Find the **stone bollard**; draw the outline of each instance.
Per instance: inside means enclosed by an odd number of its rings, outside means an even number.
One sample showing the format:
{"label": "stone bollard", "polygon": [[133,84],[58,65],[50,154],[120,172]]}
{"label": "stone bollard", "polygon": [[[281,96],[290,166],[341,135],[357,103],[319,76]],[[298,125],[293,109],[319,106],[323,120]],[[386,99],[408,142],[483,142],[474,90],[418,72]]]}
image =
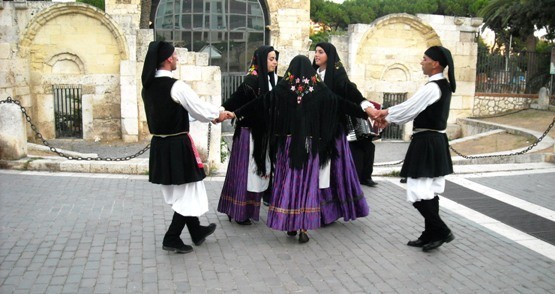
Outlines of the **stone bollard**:
{"label": "stone bollard", "polygon": [[542,110],[547,110],[549,107],[549,90],[545,87],[540,88],[540,89],[537,101],[537,103],[532,104],[530,108]]}
{"label": "stone bollard", "polygon": [[16,160],[27,156],[27,139],[25,123],[26,122],[19,106],[12,103],[4,103],[0,105],[0,160]]}

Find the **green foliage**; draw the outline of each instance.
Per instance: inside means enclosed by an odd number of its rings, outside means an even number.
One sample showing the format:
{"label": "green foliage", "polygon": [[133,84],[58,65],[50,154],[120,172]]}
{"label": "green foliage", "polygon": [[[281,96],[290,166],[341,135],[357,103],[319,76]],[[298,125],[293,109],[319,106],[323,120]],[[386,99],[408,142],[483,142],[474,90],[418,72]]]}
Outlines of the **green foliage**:
{"label": "green foliage", "polygon": [[553,47],[555,47],[555,42],[551,41],[539,41],[536,46],[536,52],[539,53],[551,53]]}
{"label": "green foliage", "polygon": [[349,17],[344,9],[342,9],[341,4],[319,0],[311,1],[311,20],[318,22],[322,22],[335,29],[340,28],[338,27],[345,28],[350,22]]}
{"label": "green foliage", "polygon": [[324,32],[321,32],[311,35],[310,38],[312,42],[310,48],[310,50],[315,50],[315,45],[321,42],[329,42],[330,36],[331,35],[330,32],[326,31],[322,31]]}
{"label": "green foliage", "polygon": [[469,17],[476,16],[479,10],[483,8],[490,0],[444,0],[440,2],[440,10],[441,14],[445,15],[464,16]]}
{"label": "green foliage", "polygon": [[376,1],[368,0],[351,0],[343,3],[343,8],[349,17],[350,22],[351,24],[360,23],[370,23],[376,19],[380,10],[379,3]]}
{"label": "green foliage", "polygon": [[365,23],[369,24],[378,18],[392,13],[427,14],[439,14],[459,16],[476,16],[478,11],[487,4],[489,0],[413,0],[409,1],[405,0],[347,0],[340,4],[324,0],[311,0],[311,19],[314,21],[324,23],[335,29],[346,29],[349,24],[361,23]]}
{"label": "green foliage", "polygon": [[226,142],[222,137],[220,144],[220,149],[221,163],[224,163],[228,157],[230,153],[228,146]]}
{"label": "green foliage", "polygon": [[104,11],[105,9],[105,1],[103,0],[77,0],[77,2],[79,2],[91,5],[95,7],[99,8],[99,9]]}
{"label": "green foliage", "polygon": [[403,13],[416,14],[418,13],[433,14],[437,11],[439,6],[438,1],[434,0],[419,0],[415,1],[397,0],[382,1],[382,7],[380,15],[381,16],[394,13]]}
{"label": "green foliage", "polygon": [[520,41],[520,47],[524,47],[531,52],[535,50],[536,44],[536,38],[532,35],[537,29],[544,28],[548,32],[546,37],[549,41],[555,39],[555,5],[553,5],[554,0],[491,0],[483,8],[479,10],[479,15],[484,18],[484,24],[495,32],[499,41],[509,47],[509,36],[513,36],[518,47]]}

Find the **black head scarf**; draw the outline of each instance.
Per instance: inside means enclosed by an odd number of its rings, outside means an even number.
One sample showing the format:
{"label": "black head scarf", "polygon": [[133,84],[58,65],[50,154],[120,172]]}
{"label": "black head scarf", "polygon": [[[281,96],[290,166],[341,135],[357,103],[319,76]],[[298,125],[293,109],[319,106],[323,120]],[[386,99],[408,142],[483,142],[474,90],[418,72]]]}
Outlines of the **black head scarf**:
{"label": "black head scarf", "polygon": [[[247,75],[253,75],[258,77],[258,84],[259,90],[258,94],[264,94],[269,91],[268,80],[268,76],[273,88],[276,84],[274,72],[269,73],[267,63],[268,54],[273,51],[276,53],[276,59],[280,58],[279,57],[279,52],[275,50],[272,46],[268,46],[264,45],[256,49],[253,55],[250,66],[247,72]],[[275,73],[278,70],[276,66]]]}
{"label": "black head scarf", "polygon": [[291,142],[288,150],[291,167],[299,169],[304,167],[308,160],[310,154],[318,152],[321,166],[327,163],[335,152],[334,136],[337,126],[337,118],[338,96],[334,95],[322,82],[306,56],[299,55],[292,59],[283,79],[277,85],[265,98],[266,108],[270,110],[268,116],[270,120],[268,123],[271,134],[278,148],[285,148],[287,136],[291,135]]}
{"label": "black head scarf", "polygon": [[[330,88],[334,93],[338,93],[340,85],[346,81],[348,81],[348,77],[344,67],[337,52],[336,48],[333,44],[326,42],[321,42],[316,45],[316,47],[320,47],[323,49],[327,56],[326,71],[324,79],[324,82],[328,88]],[[315,70],[318,69],[318,65],[313,61],[312,65]]]}
{"label": "black head scarf", "polygon": [[432,46],[426,50],[424,54],[433,60],[438,62],[443,68],[448,67],[448,77],[450,85],[452,92],[455,92],[456,88],[456,83],[454,75],[454,66],[453,59],[451,53],[447,48],[440,46]]}
{"label": "black head scarf", "polygon": [[175,50],[174,46],[167,42],[163,41],[154,41],[149,44],[147,53],[145,59],[142,73],[141,77],[143,88],[148,88],[152,82],[155,76],[156,71],[162,62],[171,56]]}
{"label": "black head scarf", "polygon": [[[251,64],[247,72],[247,76],[251,76],[251,79],[256,78],[256,85],[258,89],[255,95],[259,96],[269,92],[268,77],[273,88],[276,84],[274,72],[269,73],[268,70],[267,61],[269,53],[273,51],[276,53],[276,60],[279,56],[279,52],[275,50],[272,46],[263,45],[256,49],[251,60]],[[258,113],[253,116],[258,123],[251,125],[251,131],[253,142],[253,155],[257,168],[257,174],[263,176],[267,174],[266,165],[266,152],[269,142],[268,134],[263,113]]]}

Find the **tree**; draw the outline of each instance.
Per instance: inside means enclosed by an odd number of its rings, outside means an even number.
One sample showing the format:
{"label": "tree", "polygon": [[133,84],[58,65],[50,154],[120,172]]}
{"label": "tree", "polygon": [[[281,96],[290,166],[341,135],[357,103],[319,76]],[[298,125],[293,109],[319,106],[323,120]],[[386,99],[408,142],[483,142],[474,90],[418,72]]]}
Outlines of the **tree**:
{"label": "tree", "polygon": [[381,1],[381,11],[380,16],[382,16],[393,13],[405,13],[414,14],[421,13],[432,14],[438,10],[438,0],[419,0],[415,1],[399,0],[388,0],[386,1]]}
{"label": "tree", "polygon": [[438,14],[448,15],[461,16],[472,17],[477,15],[479,10],[483,8],[490,0],[442,0],[439,4]]}
{"label": "tree", "polygon": [[[524,41],[527,53],[532,53],[536,52],[537,38],[533,35],[537,29],[544,28],[548,33],[547,37],[553,39],[555,36],[555,0],[492,0],[484,7],[479,12],[484,19],[484,25],[493,30],[496,34],[496,38],[500,38],[505,45],[507,57],[511,49],[511,37]],[[527,87],[532,79],[529,77],[535,77],[539,71],[537,62],[529,57],[527,67]]]}
{"label": "tree", "polygon": [[322,0],[312,0],[311,3],[311,19],[316,22],[320,22],[325,24],[337,30],[339,28],[346,28],[350,21],[344,9],[342,9],[341,5],[336,3]]}
{"label": "tree", "polygon": [[140,4],[141,4],[140,22],[139,25],[140,29],[148,29],[150,26],[150,19],[151,15],[152,1],[150,0],[141,0]]}
{"label": "tree", "polygon": [[105,9],[105,1],[103,0],[77,0],[77,2],[79,2],[91,5],[100,9],[104,11]]}
{"label": "tree", "polygon": [[351,0],[343,2],[342,7],[345,11],[349,18],[350,24],[360,23],[364,23],[368,24],[376,19],[380,10],[380,7],[378,2],[374,0]]}

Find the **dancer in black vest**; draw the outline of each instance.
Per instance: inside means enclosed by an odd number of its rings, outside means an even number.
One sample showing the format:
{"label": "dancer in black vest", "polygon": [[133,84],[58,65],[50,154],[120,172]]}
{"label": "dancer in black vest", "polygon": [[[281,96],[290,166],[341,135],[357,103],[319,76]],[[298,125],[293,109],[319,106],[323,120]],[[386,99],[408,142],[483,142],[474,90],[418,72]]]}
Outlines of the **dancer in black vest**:
{"label": "dancer in black vest", "polygon": [[143,86],[142,94],[149,130],[152,136],[149,160],[149,182],[162,185],[162,193],[166,202],[171,205],[174,212],[172,221],[163,239],[163,249],[169,251],[180,253],[187,253],[193,250],[191,246],[184,244],[180,237],[182,231],[186,224],[193,243],[198,246],[204,242],[206,237],[215,231],[217,225],[212,223],[208,226],[201,226],[198,217],[208,211],[208,201],[205,187],[203,181],[205,175],[202,162],[189,133],[189,115],[203,123],[225,118],[226,112],[219,112],[218,107],[202,101],[192,89],[182,81],[172,78],[172,71],[176,69],[178,58],[172,45],[162,41],[150,42],[141,77]]}
{"label": "dancer in black vest", "polygon": [[[425,230],[417,240],[409,241],[407,245],[415,247],[422,247],[424,251],[429,251],[453,240],[455,236],[439,216],[439,199],[438,194],[443,193],[445,188],[445,175],[451,174],[453,171],[446,131],[452,93],[456,88],[453,60],[449,50],[440,46],[434,46],[425,51],[421,64],[423,73],[429,77],[429,82],[405,102],[381,111],[378,119],[385,123],[404,124],[414,119],[413,135],[399,176],[407,178],[407,200],[421,213],[425,220]],[[444,67],[448,67],[448,80],[443,76]]]}

